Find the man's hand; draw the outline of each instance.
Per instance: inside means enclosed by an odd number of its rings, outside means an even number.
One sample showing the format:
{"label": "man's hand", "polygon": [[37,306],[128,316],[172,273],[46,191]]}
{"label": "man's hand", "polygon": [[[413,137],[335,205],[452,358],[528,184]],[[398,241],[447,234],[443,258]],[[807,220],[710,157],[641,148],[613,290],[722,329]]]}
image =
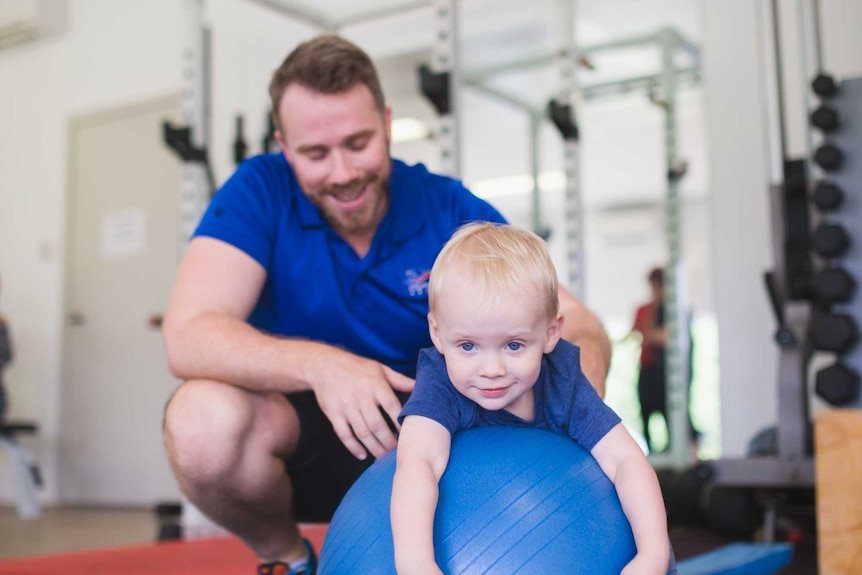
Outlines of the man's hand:
{"label": "man's hand", "polygon": [[318,362],[313,389],[320,407],[332,424],[335,432],[347,449],[359,459],[364,460],[369,452],[377,459],[396,447],[396,437],[382,413],[381,408],[398,428],[397,418],[402,406],[394,391],[411,392],[415,381],[379,363],[332,347],[331,353],[322,354]]}

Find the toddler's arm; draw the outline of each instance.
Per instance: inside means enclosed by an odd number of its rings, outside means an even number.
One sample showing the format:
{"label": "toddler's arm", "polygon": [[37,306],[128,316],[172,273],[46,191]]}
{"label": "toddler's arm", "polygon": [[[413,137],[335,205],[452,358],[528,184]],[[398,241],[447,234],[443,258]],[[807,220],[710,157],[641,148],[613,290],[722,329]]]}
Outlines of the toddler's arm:
{"label": "toddler's arm", "polygon": [[401,575],[412,574],[443,574],[435,563],[433,537],[433,524],[438,498],[438,483],[448,463],[451,444],[450,432],[438,422],[422,416],[407,416],[403,421],[398,440],[396,465],[391,498],[390,514],[394,543],[396,571]]}
{"label": "toddler's arm", "polygon": [[603,470],[614,484],[625,514],[631,526],[637,549],[637,555],[623,570],[622,575],[665,575],[668,569],[670,552],[666,513],[660,487],[655,473],[642,451],[622,424],[618,424],[595,445],[591,452]]}

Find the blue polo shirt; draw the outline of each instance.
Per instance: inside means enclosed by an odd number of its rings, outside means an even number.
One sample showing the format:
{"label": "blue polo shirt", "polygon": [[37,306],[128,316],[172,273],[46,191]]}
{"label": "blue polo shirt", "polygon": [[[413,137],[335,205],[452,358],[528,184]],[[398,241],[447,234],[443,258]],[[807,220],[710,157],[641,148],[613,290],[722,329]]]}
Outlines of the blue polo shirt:
{"label": "blue polo shirt", "polygon": [[232,245],[257,260],[268,272],[259,301],[247,321],[264,332],[328,342],[385,364],[413,378],[420,349],[431,345],[427,323],[427,281],[435,258],[454,230],[466,223],[479,220],[505,223],[504,218],[489,204],[470,193],[460,181],[431,173],[421,164],[410,166],[393,159],[389,209],[379,226],[367,255],[361,259],[324,221],[317,207],[308,201],[282,153],[255,156],[243,162],[212,200],[194,236],[214,237]]}

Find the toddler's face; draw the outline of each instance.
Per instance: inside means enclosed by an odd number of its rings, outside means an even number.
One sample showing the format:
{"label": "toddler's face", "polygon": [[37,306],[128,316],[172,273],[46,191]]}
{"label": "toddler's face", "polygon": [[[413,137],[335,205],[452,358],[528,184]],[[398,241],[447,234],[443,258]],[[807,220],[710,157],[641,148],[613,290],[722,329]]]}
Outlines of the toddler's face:
{"label": "toddler's face", "polygon": [[511,295],[486,299],[469,279],[462,276],[450,277],[446,293],[441,295],[434,313],[429,315],[431,335],[436,347],[445,358],[449,377],[459,392],[486,409],[495,410],[504,409],[526,420],[533,419],[533,387],[540,374],[542,355],[553,350],[560,336],[562,317],[548,318],[544,299],[537,291],[531,294],[527,289]]}

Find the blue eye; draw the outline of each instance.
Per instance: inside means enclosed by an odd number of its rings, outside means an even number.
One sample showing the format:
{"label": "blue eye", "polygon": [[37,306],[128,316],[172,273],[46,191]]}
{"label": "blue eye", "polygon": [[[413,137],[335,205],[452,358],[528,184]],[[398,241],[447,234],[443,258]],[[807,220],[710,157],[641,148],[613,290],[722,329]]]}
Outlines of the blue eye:
{"label": "blue eye", "polygon": [[509,342],[511,343],[507,344],[507,348],[511,351],[517,351],[523,348],[523,344],[516,342]]}
{"label": "blue eye", "polygon": [[467,352],[472,351],[475,347],[473,343],[469,342],[464,342],[459,345],[459,346],[462,350]]}

